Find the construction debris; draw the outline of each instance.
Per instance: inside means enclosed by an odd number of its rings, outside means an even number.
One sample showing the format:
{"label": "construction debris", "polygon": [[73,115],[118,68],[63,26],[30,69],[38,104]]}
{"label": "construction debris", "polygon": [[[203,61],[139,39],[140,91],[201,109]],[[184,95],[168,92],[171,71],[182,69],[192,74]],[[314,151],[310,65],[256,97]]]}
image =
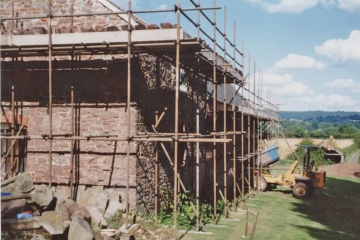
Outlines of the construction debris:
{"label": "construction debris", "polygon": [[95,226],[107,227],[107,223],[104,217],[96,207],[90,206],[91,207],[87,207],[87,211],[88,210],[91,217],[91,223],[97,225]]}
{"label": "construction debris", "polygon": [[78,202],[82,205],[86,207],[88,207],[92,206],[97,207],[101,214],[105,214],[106,207],[108,204],[109,196],[107,191],[101,189],[96,187],[92,187],[85,191],[82,195]]}
{"label": "construction debris", "polygon": [[20,173],[20,174],[16,176],[2,181],[1,186],[2,192],[10,192],[14,195],[20,194],[23,193],[27,193],[33,190],[34,188],[33,183],[29,174],[25,173]]}
{"label": "construction debris", "polygon": [[62,220],[62,216],[60,212],[54,211],[48,211],[43,213],[41,217],[37,217],[39,222],[43,228],[44,228],[52,235],[62,234],[64,230],[63,227]]}
{"label": "construction debris", "polygon": [[1,207],[1,217],[3,218],[7,215],[12,212],[17,212],[19,211],[26,205],[27,201],[26,199],[14,199],[16,200],[11,200],[6,202],[2,202]]}
{"label": "construction debris", "polygon": [[[106,229],[109,225],[108,222],[121,221],[122,213],[126,209],[125,204],[121,202],[122,198],[118,193],[110,189],[103,190],[102,186],[85,189],[78,203],[68,198],[68,194],[63,190],[54,195],[54,189],[50,189],[44,186],[33,185],[31,178],[26,174],[20,174],[8,180],[2,190],[3,195],[1,199],[2,203],[1,213],[2,219],[2,235],[3,239],[12,239],[6,237],[8,231],[18,231],[17,236],[24,236],[36,229],[44,231],[51,235],[63,236],[64,239],[75,240],[82,239],[109,240],[116,236],[129,238],[133,234],[140,235],[145,237],[147,231],[139,224],[136,223],[136,214],[132,216],[133,220],[131,224],[124,224],[120,227],[116,229]],[[4,192],[5,186],[7,190],[15,191],[16,195],[10,192]],[[63,195],[66,199],[59,198]],[[33,189],[29,192],[25,190]],[[95,228],[99,230],[91,229]]]}
{"label": "construction debris", "polygon": [[125,204],[121,203],[117,201],[110,201],[110,202],[104,215],[105,220],[106,219],[110,219],[116,214],[120,211],[122,211],[123,212],[126,208]]}
{"label": "construction debris", "polygon": [[74,217],[70,224],[69,231],[68,239],[71,240],[77,240],[81,239],[86,240],[91,240],[93,239],[93,235],[91,232],[91,230],[89,224],[84,220],[78,217]]}

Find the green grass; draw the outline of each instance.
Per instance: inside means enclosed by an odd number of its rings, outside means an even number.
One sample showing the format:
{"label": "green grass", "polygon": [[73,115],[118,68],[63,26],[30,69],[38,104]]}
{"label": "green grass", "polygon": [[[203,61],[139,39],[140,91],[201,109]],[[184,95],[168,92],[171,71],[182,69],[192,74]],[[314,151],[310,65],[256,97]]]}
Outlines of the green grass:
{"label": "green grass", "polygon": [[[279,187],[275,190],[262,193],[256,196],[256,199],[250,199],[250,204],[246,204],[251,212],[259,212],[259,219],[253,239],[330,239],[347,239],[351,240],[359,239],[360,233],[360,207],[359,203],[360,195],[360,179],[352,178],[343,178],[331,176],[327,178],[326,186],[323,190],[315,192],[314,196],[303,200],[294,198],[290,189],[283,187]],[[219,226],[208,225],[206,230],[212,232],[212,235],[189,234],[185,234],[182,239],[187,240],[196,240],[204,239],[209,240],[242,239],[245,229],[245,215],[234,214],[229,217],[240,220],[241,221],[219,220]],[[249,226],[249,233],[247,238],[249,239],[255,216],[251,215]]]}

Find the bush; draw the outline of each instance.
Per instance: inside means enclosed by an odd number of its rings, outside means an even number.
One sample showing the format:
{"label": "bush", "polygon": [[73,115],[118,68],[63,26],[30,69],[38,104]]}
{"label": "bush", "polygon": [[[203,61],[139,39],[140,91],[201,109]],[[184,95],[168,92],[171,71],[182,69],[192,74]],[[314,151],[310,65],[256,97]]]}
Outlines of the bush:
{"label": "bush", "polygon": [[[314,161],[314,165],[316,166],[323,165],[327,165],[333,163],[331,160],[327,159],[324,158],[325,154],[325,152],[320,148],[316,149],[311,149],[310,156],[310,161]],[[313,146],[315,146],[314,142],[309,138],[304,138],[300,143],[300,145]],[[304,154],[305,148],[303,147],[298,147],[296,151],[296,153],[303,162],[304,159]]]}
{"label": "bush", "polygon": [[360,132],[358,132],[355,136],[353,140],[354,141],[354,145],[355,143],[357,147],[360,148]]}
{"label": "bush", "polygon": [[[196,225],[196,214],[192,206],[192,204],[196,207],[195,199],[187,196],[190,193],[181,193],[177,196],[179,196],[179,201],[177,214],[177,223],[181,226],[188,228]],[[166,198],[168,199],[167,203],[163,203],[160,209],[159,218],[159,223],[171,225],[173,222],[173,213],[174,207],[171,198]],[[212,221],[212,213],[213,207],[209,204],[201,204],[199,211],[200,220],[204,225]]]}

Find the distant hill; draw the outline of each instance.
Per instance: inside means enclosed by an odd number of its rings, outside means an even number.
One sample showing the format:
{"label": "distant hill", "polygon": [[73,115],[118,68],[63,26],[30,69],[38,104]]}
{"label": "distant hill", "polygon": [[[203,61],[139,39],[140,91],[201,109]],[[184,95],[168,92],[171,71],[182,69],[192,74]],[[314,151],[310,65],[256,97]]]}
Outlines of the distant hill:
{"label": "distant hill", "polygon": [[351,112],[337,111],[333,112],[321,111],[282,111],[279,113],[280,119],[286,120],[305,121],[326,122],[351,122],[360,123],[360,112]]}

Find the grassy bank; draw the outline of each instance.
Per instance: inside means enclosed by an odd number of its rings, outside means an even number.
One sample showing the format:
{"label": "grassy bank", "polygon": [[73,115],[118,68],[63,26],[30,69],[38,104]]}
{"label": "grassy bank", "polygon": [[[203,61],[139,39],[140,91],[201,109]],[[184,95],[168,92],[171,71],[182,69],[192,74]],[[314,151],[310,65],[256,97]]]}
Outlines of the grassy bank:
{"label": "grassy bank", "polygon": [[[344,148],[342,150],[345,156],[345,160],[346,162],[352,157],[355,152],[360,150],[360,149],[356,144],[352,144],[351,146]],[[360,163],[360,159],[358,159],[358,163]]]}
{"label": "grassy bank", "polygon": [[[360,233],[359,221],[360,211],[359,201],[360,197],[360,179],[352,178],[343,178],[331,176],[327,178],[326,188],[321,191],[317,191],[313,197],[305,200],[297,199],[293,197],[290,189],[281,187],[276,190],[261,193],[247,205],[251,212],[259,212],[259,219],[253,239],[337,239],[359,239]],[[189,240],[205,239],[210,240],[241,239],[245,231],[245,214],[238,212],[238,213],[229,215],[232,220],[220,220],[218,226],[211,225],[207,226],[207,231],[211,232],[211,235],[184,234],[182,239]],[[249,233],[247,237],[249,239],[255,217],[251,215],[249,223]]]}

